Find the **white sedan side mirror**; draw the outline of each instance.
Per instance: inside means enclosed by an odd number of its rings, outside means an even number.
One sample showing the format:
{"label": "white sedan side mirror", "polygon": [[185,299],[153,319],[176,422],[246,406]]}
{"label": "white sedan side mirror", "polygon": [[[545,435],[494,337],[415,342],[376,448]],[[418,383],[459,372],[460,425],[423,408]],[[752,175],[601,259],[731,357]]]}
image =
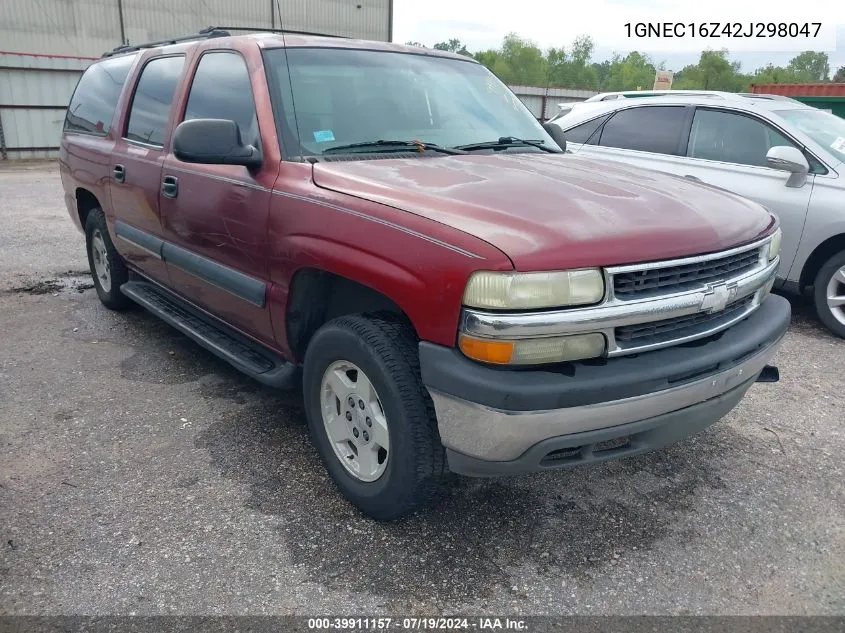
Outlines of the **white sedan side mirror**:
{"label": "white sedan side mirror", "polygon": [[791,187],[801,187],[805,182],[810,169],[808,161],[802,152],[796,148],[791,146],[775,146],[768,150],[766,157],[766,162],[769,167],[790,173],[790,177],[787,181],[786,186]]}

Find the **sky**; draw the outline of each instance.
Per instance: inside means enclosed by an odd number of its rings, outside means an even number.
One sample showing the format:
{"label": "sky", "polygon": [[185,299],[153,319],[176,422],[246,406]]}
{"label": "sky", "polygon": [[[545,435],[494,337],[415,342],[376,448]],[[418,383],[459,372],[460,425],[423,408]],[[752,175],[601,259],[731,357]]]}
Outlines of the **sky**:
{"label": "sky", "polygon": [[[657,62],[665,61],[667,69],[676,71],[688,64],[696,64],[701,50],[728,48],[732,60],[740,61],[744,71],[752,71],[769,63],[784,65],[801,50],[827,49],[832,72],[845,64],[845,0],[814,0],[808,4],[778,0],[708,0],[704,2],[681,2],[676,0],[473,0],[394,0],[394,42],[418,41],[427,46],[455,37],[462,40],[470,51],[498,48],[506,34],[514,32],[543,48],[566,46],[578,35],[591,35],[596,45],[593,57],[597,61],[610,58],[614,53],[626,54],[632,50],[648,53]],[[715,40],[692,39],[688,37],[645,41],[627,37],[624,23],[653,22],[731,22],[822,22],[823,37],[808,46],[806,41],[773,39]]]}

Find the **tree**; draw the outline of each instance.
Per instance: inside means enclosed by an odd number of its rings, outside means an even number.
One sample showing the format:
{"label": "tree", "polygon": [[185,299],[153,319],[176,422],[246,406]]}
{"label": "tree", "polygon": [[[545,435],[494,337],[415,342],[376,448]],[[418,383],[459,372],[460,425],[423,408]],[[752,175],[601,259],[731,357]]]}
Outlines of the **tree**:
{"label": "tree", "polygon": [[618,53],[613,56],[608,65],[607,76],[602,89],[606,91],[645,90],[651,89],[654,83],[656,71],[654,64],[649,57],[635,51],[622,58]]}
{"label": "tree", "polygon": [[730,62],[727,57],[728,51],[724,49],[719,51],[702,51],[698,64],[686,66],[678,73],[677,78],[673,83],[673,88],[684,89],[720,90],[734,92],[746,91],[749,83],[749,78],[741,73],[741,64],[737,62]]}
{"label": "tree", "polygon": [[611,63],[608,59],[599,63],[594,62],[591,65],[597,77],[597,89],[603,91],[607,91],[606,84],[610,73]]}
{"label": "tree", "polygon": [[597,74],[590,61],[594,45],[592,39],[587,36],[580,36],[574,40],[568,51],[564,48],[550,48],[546,55],[548,74],[547,84],[551,86],[569,88],[597,89],[599,84]]}
{"label": "tree", "polygon": [[416,41],[409,41],[405,43],[408,46],[422,47],[422,48],[426,47],[421,43]]}
{"label": "tree", "polygon": [[473,57],[492,71],[505,83],[542,86],[546,85],[547,77],[547,62],[541,50],[531,41],[522,39],[516,33],[511,33],[504,38],[502,46],[499,50],[489,50],[476,53]]}
{"label": "tree", "polygon": [[798,82],[822,82],[828,80],[830,73],[830,67],[827,53],[823,52],[804,51],[792,59],[788,64],[787,69],[791,71]]}
{"label": "tree", "polygon": [[836,72],[833,77],[832,81],[841,83],[845,82],[845,66],[841,66]]}
{"label": "tree", "polygon": [[472,56],[470,52],[467,50],[465,45],[457,38],[452,38],[445,42],[439,42],[434,45],[434,49],[456,53],[468,56]]}

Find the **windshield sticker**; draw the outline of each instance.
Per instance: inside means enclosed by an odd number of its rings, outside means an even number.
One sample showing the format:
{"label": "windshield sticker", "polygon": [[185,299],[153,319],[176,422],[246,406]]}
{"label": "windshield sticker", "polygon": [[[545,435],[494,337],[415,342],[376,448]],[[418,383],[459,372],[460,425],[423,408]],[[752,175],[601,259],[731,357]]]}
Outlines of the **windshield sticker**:
{"label": "windshield sticker", "polygon": [[834,141],[830,146],[833,149],[839,151],[845,151],[845,137],[837,137]]}
{"label": "windshield sticker", "polygon": [[313,132],[314,140],[318,143],[329,142],[336,141],[332,130],[318,130]]}

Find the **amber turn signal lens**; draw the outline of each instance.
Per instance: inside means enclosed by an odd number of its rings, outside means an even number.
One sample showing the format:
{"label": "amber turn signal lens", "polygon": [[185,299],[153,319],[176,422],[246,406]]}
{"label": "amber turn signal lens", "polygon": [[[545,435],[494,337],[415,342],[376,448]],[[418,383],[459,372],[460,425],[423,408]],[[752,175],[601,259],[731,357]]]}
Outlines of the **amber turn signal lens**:
{"label": "amber turn signal lens", "polygon": [[501,341],[475,338],[464,334],[459,335],[459,346],[462,352],[468,357],[483,362],[499,364],[506,364],[510,362],[514,348],[514,343],[510,341]]}

